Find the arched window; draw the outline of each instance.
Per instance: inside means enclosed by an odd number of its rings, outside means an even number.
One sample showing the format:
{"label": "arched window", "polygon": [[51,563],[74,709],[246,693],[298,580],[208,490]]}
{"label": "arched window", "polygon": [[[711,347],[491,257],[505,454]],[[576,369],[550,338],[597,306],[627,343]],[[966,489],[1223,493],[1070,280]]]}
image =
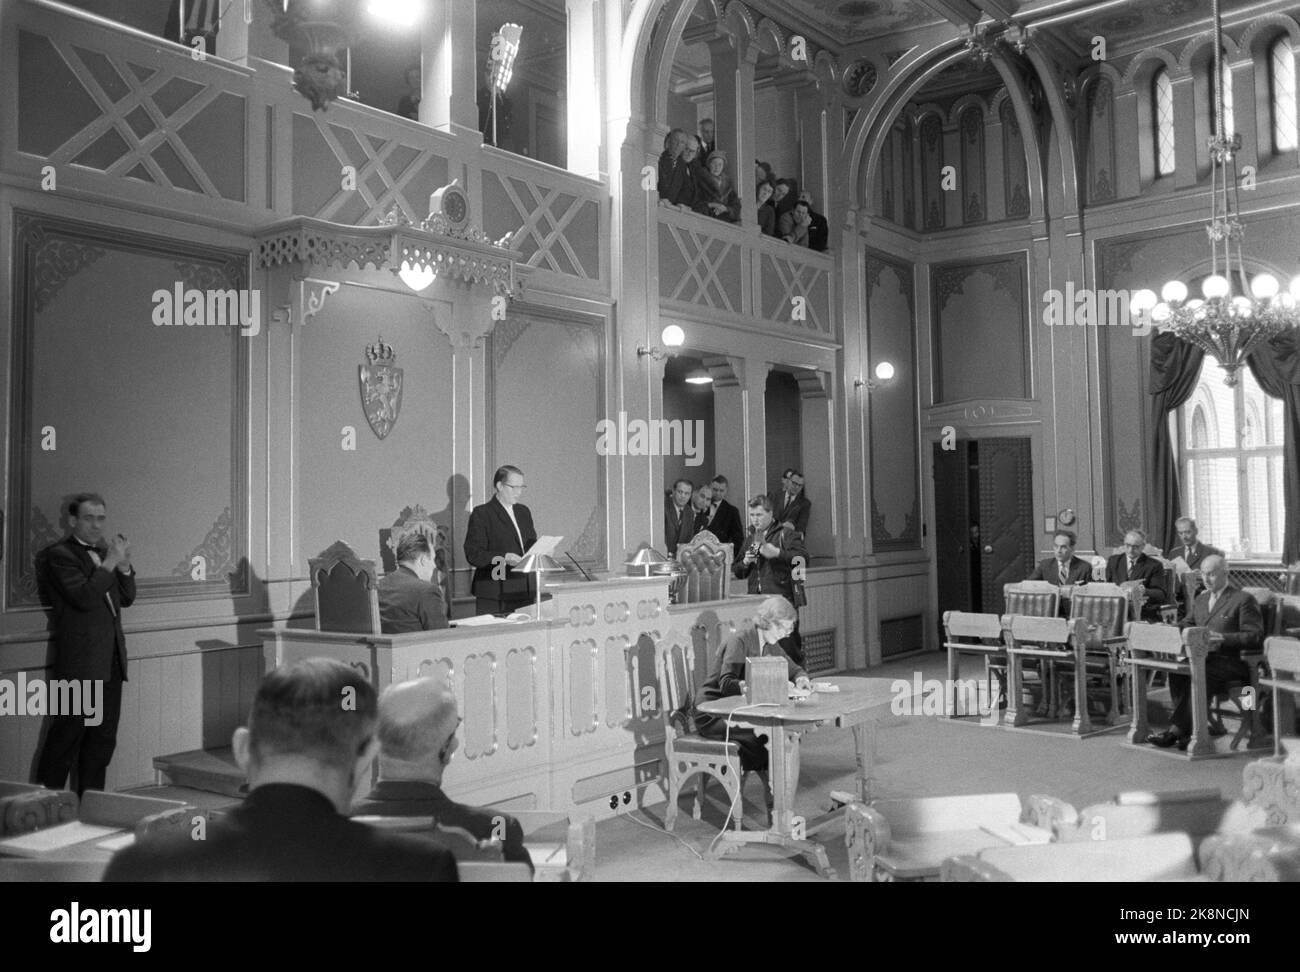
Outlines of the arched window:
{"label": "arched window", "polygon": [[1281,555],[1284,514],[1283,487],[1283,402],[1266,396],[1247,367],[1240,369],[1236,388],[1225,386],[1221,365],[1206,356],[1195,393],[1178,412],[1183,511],[1198,521],[1201,537],[1238,559],[1275,559]]}
{"label": "arched window", "polygon": [[1270,47],[1269,66],[1274,151],[1278,153],[1292,151],[1297,148],[1296,103],[1296,82],[1293,52],[1289,38],[1282,36]]}
{"label": "arched window", "polygon": [[1173,89],[1167,70],[1161,67],[1153,77],[1153,95],[1155,148],[1157,175],[1162,176],[1173,174],[1175,166],[1175,147]]}

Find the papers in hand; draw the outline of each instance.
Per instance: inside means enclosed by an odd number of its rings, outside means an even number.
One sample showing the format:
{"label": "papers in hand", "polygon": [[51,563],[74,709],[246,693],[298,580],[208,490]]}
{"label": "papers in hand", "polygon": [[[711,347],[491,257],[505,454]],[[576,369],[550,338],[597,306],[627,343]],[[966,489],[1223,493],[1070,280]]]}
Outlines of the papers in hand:
{"label": "papers in hand", "polygon": [[525,557],[535,553],[548,556],[554,556],[559,543],[564,539],[560,536],[541,536],[535,542],[524,554]]}
{"label": "papers in hand", "polygon": [[1181,556],[1174,558],[1171,564],[1175,571],[1177,576],[1180,578],[1189,573],[1196,573],[1196,570],[1188,565],[1185,559]]}

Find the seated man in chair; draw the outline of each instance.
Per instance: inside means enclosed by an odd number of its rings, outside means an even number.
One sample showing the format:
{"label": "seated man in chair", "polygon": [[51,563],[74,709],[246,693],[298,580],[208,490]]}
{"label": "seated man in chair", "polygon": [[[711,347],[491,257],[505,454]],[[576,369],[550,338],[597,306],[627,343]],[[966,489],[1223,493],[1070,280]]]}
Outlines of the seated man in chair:
{"label": "seated man in chair", "polygon": [[1130,581],[1141,581],[1146,591],[1146,599],[1142,611],[1143,620],[1158,621],[1160,616],[1160,607],[1169,601],[1169,593],[1165,589],[1165,573],[1160,561],[1145,554],[1146,536],[1141,530],[1130,530],[1125,535],[1123,549],[1108,558],[1106,570],[1106,581],[1120,585]]}
{"label": "seated man in chair", "polygon": [[[1039,562],[1035,569],[1026,579],[1033,581],[1044,581],[1064,587],[1070,587],[1087,584],[1092,577],[1092,567],[1089,562],[1074,555],[1077,538],[1073,532],[1066,530],[1058,530],[1053,537],[1054,557]],[[1059,611],[1062,617],[1069,617],[1070,601],[1063,595],[1060,600]]]}
{"label": "seated man in chair", "polygon": [[441,588],[434,581],[437,572],[435,555],[427,535],[417,530],[411,530],[398,542],[396,550],[397,570],[384,576],[376,584],[382,634],[394,634],[444,628],[448,627],[447,612]]}
{"label": "seated man in chair", "polygon": [[518,820],[502,812],[460,804],[450,799],[441,788],[442,775],[459,743],[456,734],[460,722],[455,695],[441,678],[426,677],[388,687],[379,701],[380,778],[367,797],[353,804],[352,815],[429,816],[438,827],[463,829],[476,841],[495,839],[502,843],[504,861],[531,864],[531,859],[523,844],[523,830]]}
{"label": "seated man in chair", "polygon": [[[1231,682],[1249,682],[1249,669],[1239,656],[1241,651],[1258,650],[1263,634],[1263,621],[1258,605],[1252,596],[1229,584],[1227,563],[1221,555],[1209,555],[1200,562],[1206,590],[1196,597],[1191,618],[1184,622],[1185,627],[1203,627],[1222,636],[1222,641],[1206,658],[1206,688],[1209,699],[1225,691]],[[1176,745],[1185,751],[1190,738],[1192,713],[1190,676],[1169,673],[1170,694],[1174,706],[1169,730],[1149,735],[1148,742],[1163,748]],[[1211,735],[1221,735],[1226,731],[1219,727],[1210,727]]]}

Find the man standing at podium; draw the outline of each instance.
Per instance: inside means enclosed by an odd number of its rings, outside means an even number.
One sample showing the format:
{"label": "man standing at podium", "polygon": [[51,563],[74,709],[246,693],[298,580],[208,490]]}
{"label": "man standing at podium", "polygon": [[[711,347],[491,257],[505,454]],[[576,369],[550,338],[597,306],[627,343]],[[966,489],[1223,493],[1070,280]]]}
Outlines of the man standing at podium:
{"label": "man standing at podium", "polygon": [[529,509],[518,501],[526,487],[522,471],[513,465],[503,465],[494,474],[494,498],[472,510],[468,523],[463,548],[468,562],[475,567],[471,590],[476,599],[476,614],[504,614],[534,602],[535,596],[530,575],[516,573],[510,570],[522,560],[524,552],[536,542],[537,536]]}

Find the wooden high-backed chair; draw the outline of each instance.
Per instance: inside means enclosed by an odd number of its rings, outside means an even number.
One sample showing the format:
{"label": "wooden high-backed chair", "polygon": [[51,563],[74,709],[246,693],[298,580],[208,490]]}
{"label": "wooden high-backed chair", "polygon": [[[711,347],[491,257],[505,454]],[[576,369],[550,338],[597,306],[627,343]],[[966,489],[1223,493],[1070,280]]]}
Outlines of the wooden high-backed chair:
{"label": "wooden high-backed chair", "polygon": [[687,543],[679,546],[677,552],[677,560],[686,570],[685,580],[678,598],[678,603],[694,603],[718,600],[724,600],[727,596],[728,581],[734,552],[731,544],[721,542],[711,531],[703,530]]}
{"label": "wooden high-backed chair", "polygon": [[[699,820],[706,777],[714,777],[722,784],[735,811],[735,830],[742,830],[743,807],[741,796],[743,777],[738,746],[735,742],[702,737],[695,731],[693,723],[695,673],[695,649],[693,643],[679,644],[670,639],[663,639],[655,645],[655,668],[661,694],[660,711],[664,729],[664,750],[668,782],[668,795],[664,824],[670,832],[674,827],[678,810],[678,800],[683,784],[693,776],[698,776],[693,807],[693,817]],[[766,774],[760,774],[767,787]]]}
{"label": "wooden high-backed chair", "polygon": [[[1084,622],[1084,656],[1087,676],[1099,680],[1104,679],[1109,692],[1108,724],[1115,725],[1124,708],[1125,693],[1121,691],[1120,682],[1124,674],[1125,624],[1129,617],[1140,618],[1141,605],[1135,601],[1134,592],[1110,583],[1092,583],[1074,592],[1071,599],[1070,619]],[[1074,673],[1071,664],[1067,662],[1058,667],[1058,675],[1063,677]]]}
{"label": "wooden high-backed chair", "polygon": [[[1052,582],[1027,580],[1004,585],[1004,616],[1057,617],[1060,610],[1061,599],[1061,588]],[[1044,714],[1055,711],[1054,690],[1054,677],[1049,663],[1039,674],[1041,693],[1039,711]]]}
{"label": "wooden high-backed chair", "polygon": [[1292,637],[1269,637],[1265,643],[1265,649],[1272,676],[1260,680],[1259,685],[1272,691],[1274,755],[1282,756],[1282,739],[1295,731],[1296,698],[1300,697],[1300,639]]}
{"label": "wooden high-backed chair", "polygon": [[309,562],[311,583],[315,598],[317,630],[378,635],[381,631],[376,585],[377,580],[374,562],[359,559],[348,545],[340,539]]}
{"label": "wooden high-backed chair", "polygon": [[945,637],[944,647],[948,656],[948,684],[952,691],[952,698],[945,700],[945,714],[949,719],[971,714],[957,712],[957,687],[961,655],[975,655],[984,659],[986,675],[989,679],[990,697],[996,699],[992,692],[992,670],[996,668],[1006,669],[1005,645],[1002,639],[1002,620],[997,614],[989,614],[949,611],[943,614]]}

